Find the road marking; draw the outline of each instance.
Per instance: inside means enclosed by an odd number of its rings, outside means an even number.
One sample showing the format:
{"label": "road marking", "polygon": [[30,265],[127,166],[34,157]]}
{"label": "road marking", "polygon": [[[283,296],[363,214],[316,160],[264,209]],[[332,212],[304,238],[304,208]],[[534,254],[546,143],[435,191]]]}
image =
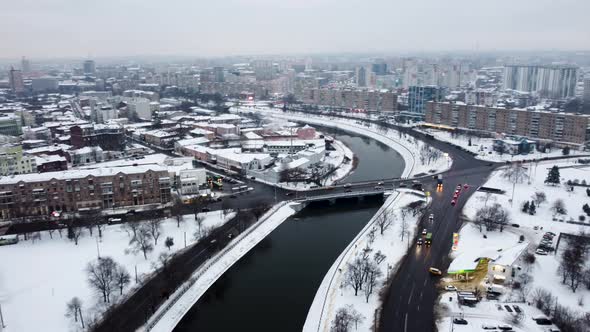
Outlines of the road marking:
{"label": "road marking", "polygon": [[413,284],[410,294],[408,301],[408,306],[410,303],[413,295],[414,287],[415,289],[415,284]]}
{"label": "road marking", "polygon": [[423,286],[425,287],[427,283],[428,279],[425,279],[424,282]]}
{"label": "road marking", "polygon": [[420,303],[422,301],[423,293],[423,291],[421,291],[420,296]]}
{"label": "road marking", "polygon": [[407,331],[407,326],[408,316],[406,312],[405,316],[404,331],[405,332]]}
{"label": "road marking", "polygon": [[418,304],[417,309],[418,313],[420,310],[420,306]]}

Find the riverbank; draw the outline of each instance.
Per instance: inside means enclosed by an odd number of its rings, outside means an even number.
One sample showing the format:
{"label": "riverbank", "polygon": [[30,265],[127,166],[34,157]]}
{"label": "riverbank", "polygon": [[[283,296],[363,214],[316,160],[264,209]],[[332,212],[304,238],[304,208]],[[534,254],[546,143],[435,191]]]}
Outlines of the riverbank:
{"label": "riverbank", "polygon": [[289,202],[281,202],[274,206],[261,217],[259,221],[248,230],[231,241],[229,245],[215,255],[206,263],[196,270],[190,280],[180,287],[156,312],[149,320],[145,326],[138,330],[143,331],[158,331],[167,332],[172,331],[182,318],[207,290],[218,279],[236,262],[253,248],[284,221],[298,210],[300,204]]}
{"label": "riverbank", "polygon": [[[415,236],[420,213],[413,215],[407,207],[410,204],[414,204],[418,201],[427,202],[422,193],[406,190],[391,195],[358,235],[351,242],[334,263],[326,274],[310,307],[303,330],[304,332],[330,331],[331,324],[339,310],[350,306],[364,317],[357,325],[358,331],[370,331],[374,322],[375,312],[381,305],[380,291],[387,285],[388,278],[395,273],[399,262],[410,248],[410,242]],[[375,263],[378,277],[371,293],[367,294],[368,286],[364,286],[357,294],[349,282],[348,271],[357,259],[367,255],[367,261]],[[384,222],[383,218],[387,218],[387,227],[383,227],[382,233],[379,225]],[[384,254],[382,260],[377,258],[377,253]]]}

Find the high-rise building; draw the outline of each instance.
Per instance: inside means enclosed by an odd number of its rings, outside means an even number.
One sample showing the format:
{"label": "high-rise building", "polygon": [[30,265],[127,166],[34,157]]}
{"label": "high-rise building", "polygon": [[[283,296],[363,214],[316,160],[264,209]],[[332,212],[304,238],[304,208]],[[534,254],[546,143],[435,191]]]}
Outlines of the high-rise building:
{"label": "high-rise building", "polygon": [[586,113],[590,113],[590,78],[585,78],[584,81],[583,99],[584,107],[584,112]]}
{"label": "high-rise building", "polygon": [[213,74],[214,82],[221,83],[225,81],[224,76],[224,68],[222,67],[214,67],[213,70]]}
{"label": "high-rise building", "polygon": [[376,74],[374,75],[381,76],[386,75],[387,73],[387,64],[381,59],[377,60],[374,61],[376,62],[372,64],[372,72]]}
{"label": "high-rise building", "polygon": [[504,89],[509,89],[521,91],[537,93],[542,97],[557,99],[562,99],[574,96],[577,78],[577,67],[572,66],[556,65],[541,66],[533,65],[505,65],[504,84]]}
{"label": "high-rise building", "polygon": [[21,60],[21,69],[23,73],[27,73],[31,72],[31,64],[30,60],[26,59],[27,58],[23,56]]}
{"label": "high-rise building", "polygon": [[84,74],[87,74],[94,75],[96,71],[95,63],[94,60],[85,60],[83,63],[83,70]]}
{"label": "high-rise building", "polygon": [[22,73],[22,71],[11,68],[11,70],[9,70],[9,83],[10,87],[14,93],[20,93],[24,92],[24,83]]}
{"label": "high-rise building", "polygon": [[428,101],[440,101],[443,96],[443,90],[441,87],[433,86],[410,86],[408,96],[408,112],[416,114],[424,114],[425,106]]}
{"label": "high-rise building", "polygon": [[368,72],[366,68],[364,67],[357,67],[356,70],[355,77],[355,81],[358,87],[367,87],[369,82]]}

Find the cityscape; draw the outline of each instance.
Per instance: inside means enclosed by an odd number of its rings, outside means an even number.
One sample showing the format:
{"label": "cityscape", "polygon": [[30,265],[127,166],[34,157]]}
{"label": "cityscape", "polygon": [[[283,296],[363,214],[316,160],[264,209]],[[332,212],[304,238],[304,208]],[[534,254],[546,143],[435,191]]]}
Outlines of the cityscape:
{"label": "cityscape", "polygon": [[590,70],[589,29],[583,16],[590,4],[572,2],[466,3],[368,3],[233,1],[224,5],[181,2],[174,5],[126,2],[80,5],[70,0],[43,3],[9,3],[2,21],[5,50],[0,51],[0,332],[224,331],[387,332],[457,331],[590,332]]}

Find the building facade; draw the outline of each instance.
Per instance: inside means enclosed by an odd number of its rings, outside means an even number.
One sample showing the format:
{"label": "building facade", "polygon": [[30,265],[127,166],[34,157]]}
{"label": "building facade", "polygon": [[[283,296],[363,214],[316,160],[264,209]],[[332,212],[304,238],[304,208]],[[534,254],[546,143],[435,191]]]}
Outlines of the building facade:
{"label": "building facade", "polygon": [[439,101],[443,98],[443,93],[442,88],[435,86],[410,86],[408,96],[408,112],[416,114],[424,114],[425,110],[425,106],[428,101]]}
{"label": "building facade", "polygon": [[575,91],[577,79],[577,67],[572,66],[554,65],[547,66],[527,65],[505,65],[504,84],[504,89],[538,93],[542,97],[557,99],[569,98],[575,96]]}
{"label": "building facade", "polygon": [[424,121],[428,123],[481,131],[526,137],[534,139],[542,139],[565,143],[582,144],[587,141],[590,133],[590,116],[570,113],[561,113],[520,109],[510,109],[442,102],[428,102]]}
{"label": "building facade", "polygon": [[23,155],[22,146],[18,145],[14,145],[12,146],[4,146],[0,148],[0,175],[5,176],[9,175],[22,174],[32,173],[37,171],[36,161],[35,158],[28,155]]}
{"label": "building facade", "polygon": [[164,204],[170,202],[170,179],[168,171],[164,167],[153,165],[143,165],[130,167],[122,167],[42,173],[31,175],[21,175],[0,179],[0,218],[4,219],[28,216],[48,216],[52,211],[72,212],[134,206],[149,204]]}
{"label": "building facade", "polygon": [[126,141],[123,127],[117,125],[89,124],[77,125],[70,128],[71,144],[76,148],[91,147],[98,146],[104,150],[111,150],[122,151],[125,147]]}
{"label": "building facade", "polygon": [[397,96],[394,92],[388,91],[359,90],[345,89],[324,89],[317,88],[313,89],[305,89],[303,102],[307,104],[339,108],[356,109],[362,109],[372,111],[393,112],[397,110]]}

